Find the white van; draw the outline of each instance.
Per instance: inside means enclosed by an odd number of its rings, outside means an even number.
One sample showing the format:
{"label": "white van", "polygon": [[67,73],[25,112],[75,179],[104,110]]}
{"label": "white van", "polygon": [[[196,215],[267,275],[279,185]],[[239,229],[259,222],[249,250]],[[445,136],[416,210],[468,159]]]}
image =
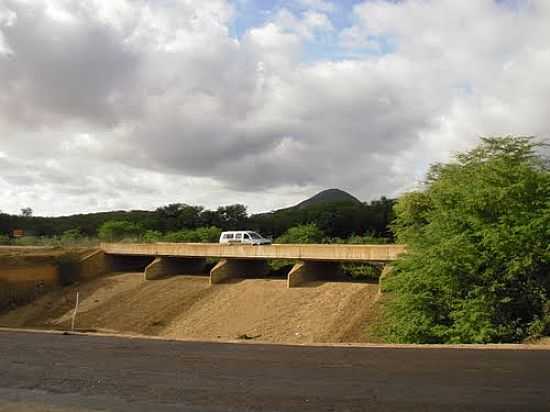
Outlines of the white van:
{"label": "white van", "polygon": [[243,244],[260,245],[264,245],[271,244],[273,240],[263,237],[257,233],[252,231],[227,231],[221,233],[219,243],[224,244]]}

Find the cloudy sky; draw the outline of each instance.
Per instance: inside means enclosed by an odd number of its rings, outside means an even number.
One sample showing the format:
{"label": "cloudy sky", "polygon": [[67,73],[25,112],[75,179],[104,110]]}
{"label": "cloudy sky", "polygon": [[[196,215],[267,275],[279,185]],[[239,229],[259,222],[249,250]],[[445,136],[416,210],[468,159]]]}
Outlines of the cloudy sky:
{"label": "cloudy sky", "polygon": [[0,0],[0,210],[17,214],[22,207],[32,207],[38,216],[116,209],[150,209],[175,201],[212,207],[239,202],[247,204],[251,212],[270,210],[290,205],[325,188],[339,187],[364,200],[395,195],[415,187],[430,163],[447,159],[455,152],[473,146],[482,135],[526,134],[550,137],[550,1],[546,0],[362,0],[108,0]]}

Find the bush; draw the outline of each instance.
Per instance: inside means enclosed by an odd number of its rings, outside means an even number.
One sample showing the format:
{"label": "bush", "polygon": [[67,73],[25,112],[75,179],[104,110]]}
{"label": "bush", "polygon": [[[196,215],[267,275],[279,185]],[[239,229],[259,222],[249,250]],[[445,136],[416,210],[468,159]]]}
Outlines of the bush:
{"label": "bush", "polygon": [[135,240],[140,240],[144,233],[144,229],[142,225],[126,221],[116,221],[112,220],[106,222],[101,225],[98,231],[98,235],[101,240],[110,242],[124,240],[122,239]]}
{"label": "bush", "polygon": [[74,228],[74,229],[70,229],[65,231],[61,237],[61,241],[65,244],[69,244],[78,242],[82,239],[82,235],[79,228]]}
{"label": "bush", "polygon": [[379,237],[370,234],[366,234],[364,235],[353,235],[349,237],[346,241],[347,244],[386,244],[391,243],[389,238]]}
{"label": "bush", "polygon": [[159,231],[149,230],[144,233],[143,237],[143,241],[147,243],[152,243],[161,241],[163,237],[162,233]]}
{"label": "bush", "polygon": [[529,325],[529,337],[534,339],[550,335],[550,301],[547,301],[544,307],[544,312],[542,318],[536,317]]}
{"label": "bush", "polygon": [[341,266],[345,272],[355,280],[378,281],[379,278],[382,271],[381,267],[370,264],[362,263],[346,263]]}
{"label": "bush", "polygon": [[214,243],[218,242],[220,235],[222,231],[219,227],[211,226],[209,227],[200,227],[196,229],[190,230],[182,230],[175,232],[171,232],[167,234],[163,237],[163,240],[168,242],[185,243]]}
{"label": "bush", "polygon": [[285,233],[276,239],[275,243],[294,243],[298,244],[317,243],[321,243],[324,237],[323,232],[314,224],[307,224],[305,225],[299,225],[291,228]]}
{"label": "bush", "polygon": [[439,343],[518,342],[531,334],[548,330],[549,319],[546,308],[550,287],[550,174],[547,164],[537,152],[538,145],[529,138],[502,138],[487,138],[474,150],[457,156],[455,162],[431,166],[424,190],[403,196],[395,206],[396,219],[393,227],[399,242],[408,244],[408,254],[396,262],[394,274],[389,278],[386,287],[393,296],[386,310],[387,329],[386,334],[388,340],[400,342]]}
{"label": "bush", "polygon": [[220,228],[213,226],[208,227],[200,227],[194,230],[196,237],[199,242],[206,243],[217,243],[222,232]]}

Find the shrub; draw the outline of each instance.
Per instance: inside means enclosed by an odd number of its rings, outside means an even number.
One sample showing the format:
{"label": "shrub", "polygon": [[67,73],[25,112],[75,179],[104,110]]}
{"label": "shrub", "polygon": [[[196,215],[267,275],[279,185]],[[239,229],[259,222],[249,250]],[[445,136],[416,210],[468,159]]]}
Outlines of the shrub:
{"label": "shrub", "polygon": [[133,223],[128,221],[116,221],[112,220],[106,222],[101,225],[98,231],[98,235],[101,240],[110,242],[115,241],[119,241],[125,239],[133,239],[131,240],[141,239],[144,232],[143,226],[137,223]]}
{"label": "shrub", "polygon": [[377,281],[379,278],[382,271],[381,267],[370,264],[360,263],[346,263],[342,265],[343,270],[348,274],[355,280],[360,280]]}
{"label": "shrub", "polygon": [[394,274],[389,278],[386,286],[393,296],[386,309],[387,339],[400,342],[440,343],[518,342],[533,333],[548,330],[547,305],[550,287],[550,174],[548,165],[537,151],[539,146],[529,138],[486,138],[472,151],[457,155],[454,162],[432,166],[423,191],[404,195],[395,206],[396,219],[393,227],[399,242],[408,244],[408,254],[396,262]]}
{"label": "shrub", "polygon": [[374,235],[368,234],[364,234],[366,235],[353,235],[349,237],[346,241],[346,243],[351,244],[385,244],[390,243],[390,239],[382,237],[378,237]]}
{"label": "shrub", "polygon": [[61,241],[65,244],[68,244],[75,243],[81,240],[82,239],[82,235],[79,228],[75,228],[64,231],[61,237]]}
{"label": "shrub", "polygon": [[208,227],[200,227],[196,229],[188,230],[182,230],[174,232],[170,232],[163,237],[163,240],[168,242],[187,243],[213,243],[218,242],[220,235],[222,231],[220,228],[213,226]]}
{"label": "shrub", "polygon": [[219,241],[219,238],[222,232],[220,228],[213,226],[208,227],[200,227],[194,230],[194,231],[199,242],[206,243],[215,243]]}
{"label": "shrub", "polygon": [[157,242],[162,240],[163,236],[161,232],[159,231],[152,230],[148,230],[144,233],[143,237],[143,241],[148,243],[152,243]]}
{"label": "shrub", "polygon": [[308,224],[304,225],[299,225],[291,228],[285,233],[276,239],[275,243],[295,243],[299,244],[310,243],[319,243],[323,240],[324,236],[323,232],[314,224]]}

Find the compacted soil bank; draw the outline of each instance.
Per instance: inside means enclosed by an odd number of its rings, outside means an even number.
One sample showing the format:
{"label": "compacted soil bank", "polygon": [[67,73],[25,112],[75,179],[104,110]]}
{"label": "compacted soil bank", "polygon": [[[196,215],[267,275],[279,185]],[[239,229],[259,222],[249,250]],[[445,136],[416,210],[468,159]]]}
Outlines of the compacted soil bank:
{"label": "compacted soil bank", "polygon": [[80,284],[51,291],[28,304],[0,314],[0,327],[64,329],[69,328],[74,308],[77,290],[80,297],[79,311],[76,319],[76,329],[82,330],[214,340],[240,339],[276,342],[301,343],[330,342],[375,342],[371,329],[377,317],[376,303],[377,284],[342,282],[324,282],[312,283],[303,288],[286,289],[286,279],[245,279],[209,287],[207,276],[180,276],[145,282],[142,273],[117,273]]}

